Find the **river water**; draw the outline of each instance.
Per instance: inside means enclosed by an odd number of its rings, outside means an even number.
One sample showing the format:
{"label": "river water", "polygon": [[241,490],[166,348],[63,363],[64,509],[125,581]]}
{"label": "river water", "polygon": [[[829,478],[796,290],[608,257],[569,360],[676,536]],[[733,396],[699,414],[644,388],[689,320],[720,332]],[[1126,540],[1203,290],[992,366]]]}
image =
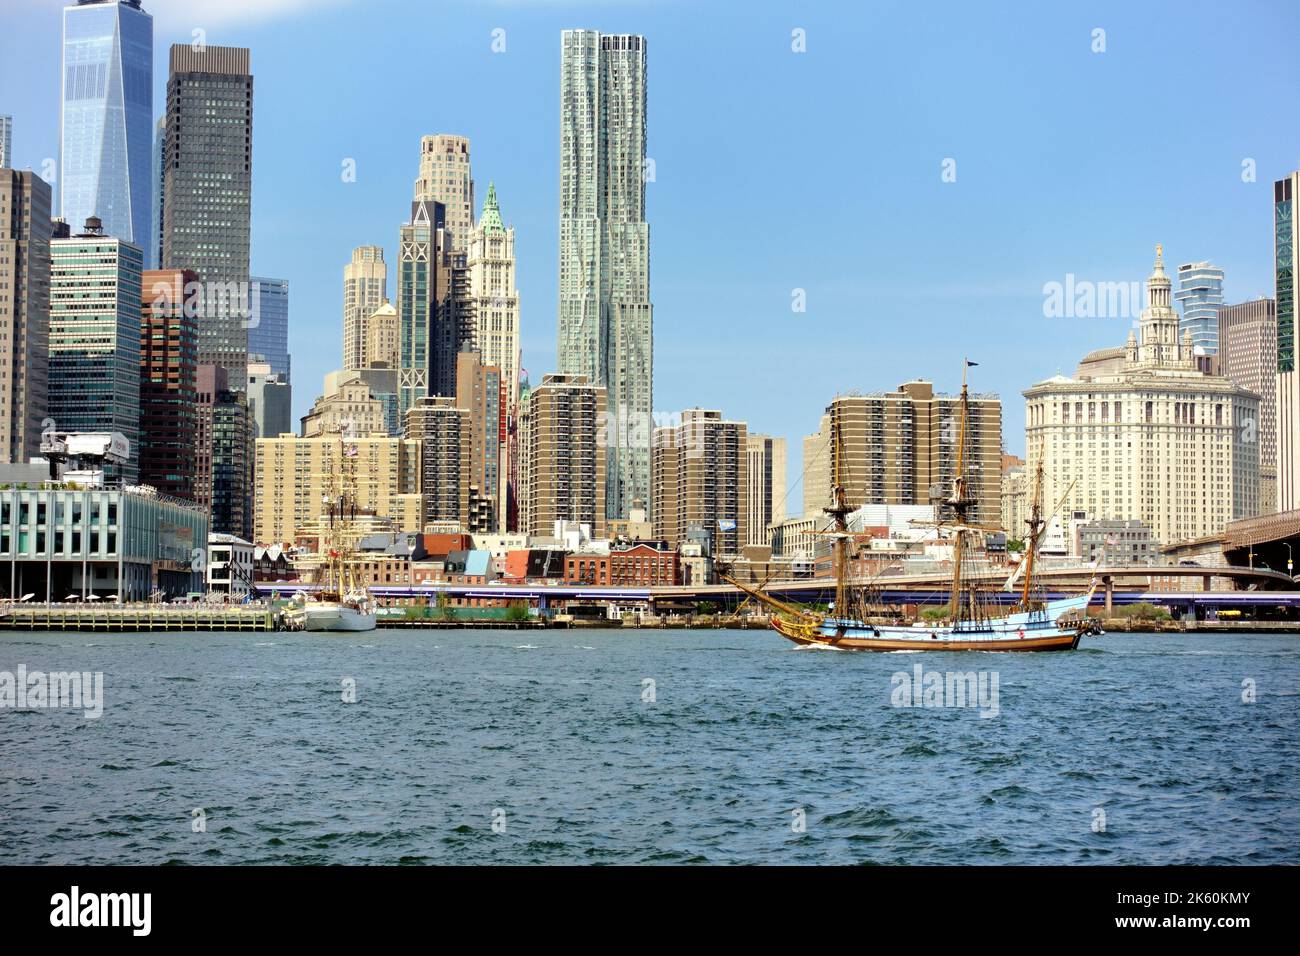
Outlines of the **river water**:
{"label": "river water", "polygon": [[[1019,655],[967,653],[874,654],[798,649],[768,631],[398,631],[345,635],[291,633],[134,635],[0,633],[0,704],[5,673],[79,671],[103,674],[102,716],[88,719],[84,709],[0,709],[0,863],[797,863],[1300,863],[1300,639],[1279,635],[1109,635],[1086,639],[1078,652]],[[949,691],[946,673],[976,672],[970,698]]]}

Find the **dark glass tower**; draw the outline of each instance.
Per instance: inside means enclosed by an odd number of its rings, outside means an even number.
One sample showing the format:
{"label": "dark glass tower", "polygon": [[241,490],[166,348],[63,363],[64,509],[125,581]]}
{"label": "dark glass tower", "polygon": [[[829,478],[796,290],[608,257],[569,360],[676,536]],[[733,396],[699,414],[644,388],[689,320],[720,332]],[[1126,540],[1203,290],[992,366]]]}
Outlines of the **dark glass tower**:
{"label": "dark glass tower", "polygon": [[232,388],[240,388],[245,380],[248,348],[250,227],[253,84],[249,49],[208,46],[197,51],[187,44],[171,46],[163,156],[162,241],[161,268],[193,270],[204,286],[199,318],[199,360],[226,368]]}

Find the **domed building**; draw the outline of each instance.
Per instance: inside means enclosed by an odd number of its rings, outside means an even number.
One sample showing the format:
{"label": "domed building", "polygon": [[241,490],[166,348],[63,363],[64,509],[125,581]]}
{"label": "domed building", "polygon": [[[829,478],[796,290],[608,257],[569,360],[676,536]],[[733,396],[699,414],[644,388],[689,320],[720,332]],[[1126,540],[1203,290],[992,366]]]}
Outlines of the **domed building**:
{"label": "domed building", "polygon": [[1258,514],[1260,507],[1260,397],[1224,378],[1199,371],[1189,333],[1179,334],[1179,318],[1171,304],[1171,282],[1165,271],[1161,247],[1157,246],[1154,272],[1147,281],[1148,303],[1124,347],[1097,350],[1084,357],[1072,379],[1059,374],[1026,390],[1027,473],[1033,475],[1041,458],[1044,469],[1043,501],[1050,507],[1069,489],[1062,512],[1085,511],[1091,519],[1140,520],[1149,526],[1155,539],[1164,544],[1220,533],[1229,521]]}

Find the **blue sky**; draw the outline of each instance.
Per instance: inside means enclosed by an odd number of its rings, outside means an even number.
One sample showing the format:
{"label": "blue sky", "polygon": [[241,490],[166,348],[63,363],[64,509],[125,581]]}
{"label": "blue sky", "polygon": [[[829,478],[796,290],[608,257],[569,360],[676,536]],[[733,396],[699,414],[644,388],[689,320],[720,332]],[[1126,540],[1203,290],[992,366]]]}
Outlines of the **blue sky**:
{"label": "blue sky", "polygon": [[[791,441],[791,480],[801,473],[799,440],[838,391],[889,389],[918,376],[955,391],[963,355],[980,362],[972,384],[1003,396],[1007,450],[1023,452],[1023,387],[1074,365],[1088,349],[1123,343],[1128,319],[1044,319],[1043,285],[1071,274],[1096,281],[1141,281],[1150,271],[1155,242],[1164,242],[1168,264],[1207,258],[1225,269],[1229,302],[1271,293],[1271,181],[1300,165],[1294,98],[1300,84],[1293,5],[1282,2],[1041,4],[784,2],[392,0],[144,0],[155,19],[155,112],[164,104],[167,47],[203,28],[208,44],[250,46],[255,77],[253,272],[289,279],[296,415],[304,413],[341,357],[341,270],[355,244],[383,244],[390,262],[409,206],[421,134],[468,134],[480,198],[495,181],[505,219],[516,227],[524,364],[535,382],[554,366],[557,242],[559,33],[571,26],[646,35],[649,60],[649,152],[657,171],[648,191],[655,324],[655,409],[711,406]],[[59,0],[6,0],[0,50],[0,112],[15,116],[15,165],[38,167],[58,146]],[[346,158],[357,160],[357,182],[340,180]],[[790,309],[795,288],[806,290],[807,312]],[[806,30],[806,53],[790,49],[795,28]],[[506,52],[492,53],[492,30],[505,30]],[[1257,182],[1242,182],[1244,159],[1255,160]],[[956,160],[956,182],[940,180],[946,158]],[[1093,53],[1095,28],[1105,29],[1105,53]]]}

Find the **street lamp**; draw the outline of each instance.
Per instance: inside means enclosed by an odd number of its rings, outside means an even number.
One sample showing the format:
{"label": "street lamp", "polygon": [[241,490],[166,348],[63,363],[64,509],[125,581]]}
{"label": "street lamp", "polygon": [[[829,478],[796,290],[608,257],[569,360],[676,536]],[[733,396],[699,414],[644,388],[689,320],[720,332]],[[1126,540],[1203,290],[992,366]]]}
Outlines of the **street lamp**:
{"label": "street lamp", "polygon": [[1289,575],[1293,574],[1293,568],[1294,570],[1292,545],[1288,542],[1282,542],[1288,551],[1288,556],[1287,569]]}

